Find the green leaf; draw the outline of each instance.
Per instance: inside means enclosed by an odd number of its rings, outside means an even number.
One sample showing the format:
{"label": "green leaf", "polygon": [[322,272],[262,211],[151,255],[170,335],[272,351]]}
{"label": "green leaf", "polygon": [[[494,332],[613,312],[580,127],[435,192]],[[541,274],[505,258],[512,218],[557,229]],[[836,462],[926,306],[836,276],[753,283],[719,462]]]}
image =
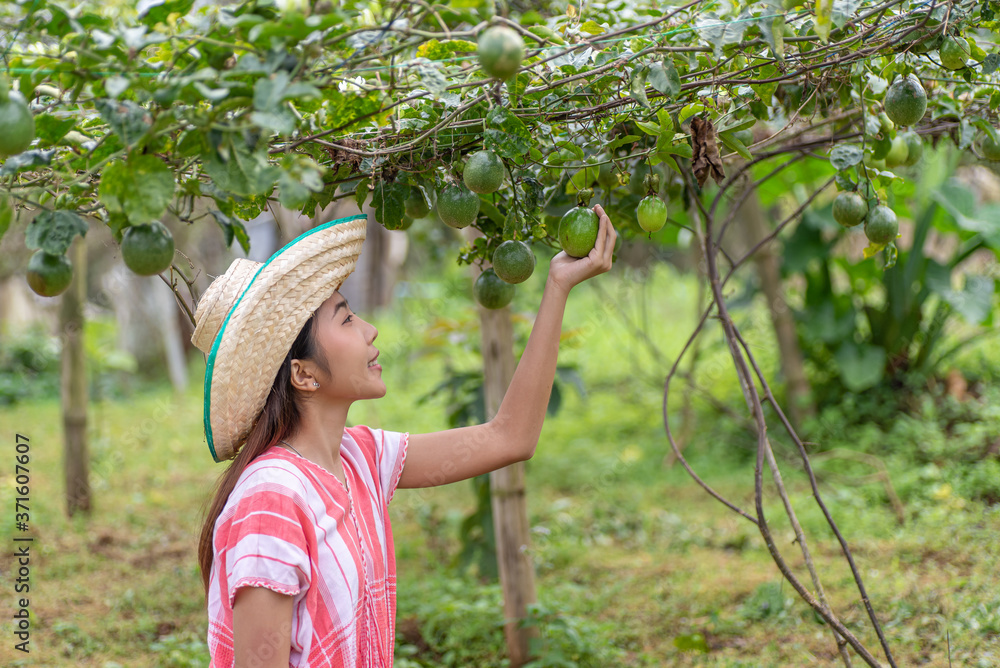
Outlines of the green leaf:
{"label": "green leaf", "polygon": [[831,26],[833,4],[833,0],[816,0],[815,5],[815,13],[814,30],[824,44],[828,42]]}
{"label": "green leaf", "polygon": [[996,128],[986,119],[977,117],[971,121],[974,126],[979,128],[989,136],[992,142],[1000,145],[1000,133],[998,133]]}
{"label": "green leaf", "polygon": [[579,26],[579,31],[594,35],[602,34],[606,31],[603,27],[592,20],[589,20]]}
{"label": "green leaf", "polygon": [[525,125],[520,119],[504,107],[496,106],[488,114],[486,120],[487,128],[484,138],[484,147],[495,152],[498,156],[513,159],[528,152],[534,142],[532,137]]}
{"label": "green leaf", "polygon": [[982,62],[982,74],[989,75],[995,72],[1000,66],[1000,54],[995,53],[991,53],[984,58]]}
{"label": "green leaf", "polygon": [[14,211],[8,198],[6,197],[0,196],[0,241],[2,241],[3,237],[9,228],[14,218]]}
{"label": "green leaf", "polygon": [[366,176],[361,178],[355,189],[355,200],[358,208],[363,210],[364,206],[369,194],[368,186],[370,182],[370,177]]}
{"label": "green leaf", "polygon": [[949,288],[940,292],[941,297],[953,307],[969,324],[979,324],[985,321],[991,312],[995,286],[992,278],[976,275],[966,275],[964,289],[957,291]]}
{"label": "green leaf", "polygon": [[680,92],[681,84],[678,73],[672,60],[668,58],[661,62],[652,64],[649,69],[648,78],[650,85],[659,92],[669,98],[673,98]]}
{"label": "green leaf", "polygon": [[56,151],[55,149],[48,150],[34,149],[10,157],[5,161],[0,169],[0,177],[10,176],[24,171],[28,171],[38,167],[49,165]]}
{"label": "green leaf", "polygon": [[375,186],[372,196],[372,206],[374,210],[376,221],[382,224],[386,229],[396,230],[401,229],[405,212],[405,200],[409,193],[409,186],[399,182],[393,182],[379,181]]}
{"label": "green leaf", "polygon": [[635,135],[625,135],[617,138],[608,144],[607,149],[608,151],[612,151],[625,144],[629,144],[639,140],[642,137]]}
{"label": "green leaf", "polygon": [[784,62],[784,42],[785,18],[782,12],[776,17],[771,18],[770,14],[757,20],[757,22],[762,34],[778,61]]}
{"label": "green leaf", "polygon": [[863,151],[859,146],[853,145],[838,145],[831,150],[830,157],[830,161],[833,167],[839,171],[860,163],[863,158]]}
{"label": "green leaf", "polygon": [[[279,202],[285,207],[292,210],[301,209],[309,200],[312,194],[323,190],[324,185],[321,172],[315,165],[305,164],[291,156],[286,156],[277,183],[279,191]],[[304,158],[307,162],[311,162],[308,158]]]}
{"label": "green leaf", "polygon": [[228,132],[223,138],[217,151],[209,150],[207,158],[203,153],[203,168],[221,190],[243,196],[261,194],[272,188],[279,175],[279,168],[269,164],[265,153],[249,149],[241,136]]}
{"label": "green leaf", "polygon": [[159,219],[173,198],[175,185],[173,171],[157,157],[151,154],[133,156],[125,161],[117,161],[108,166],[102,173],[99,190],[99,198],[108,211],[125,215],[132,225],[147,223]]}
{"label": "green leaf", "polygon": [[210,212],[224,232],[227,248],[231,246],[234,238],[238,241],[245,254],[250,252],[250,242],[248,234],[244,225],[240,220],[232,218],[221,211],[215,210],[210,211]]}
{"label": "green leaf", "polygon": [[655,123],[649,122],[640,121],[636,120],[635,123],[638,127],[646,133],[653,136],[659,136],[661,133],[661,126]]}
{"label": "green leaf", "polygon": [[844,26],[854,15],[862,3],[862,0],[834,0],[832,10],[832,22],[833,26],[840,28]]}
{"label": "green leaf", "polygon": [[844,342],[833,356],[841,379],[847,389],[853,392],[860,392],[875,386],[883,379],[886,356],[886,352],[883,348],[851,342]]}
{"label": "green leaf", "polygon": [[742,142],[734,136],[732,132],[727,131],[719,133],[719,136],[725,146],[739,154],[743,159],[752,160],[753,156]]}
{"label": "green leaf", "polygon": [[25,231],[25,245],[30,249],[34,250],[41,249],[48,253],[55,255],[65,254],[76,235],[84,236],[88,228],[87,222],[74,211],[60,209],[55,211],[46,210],[38,214],[28,225]]}
{"label": "green leaf", "polygon": [[54,144],[64,137],[75,126],[77,118],[59,118],[49,113],[42,113],[34,117],[36,137],[43,143]]}
{"label": "green leaf", "polygon": [[143,137],[152,125],[153,121],[151,114],[141,106],[129,100],[119,101],[103,98],[95,100],[94,104],[101,116],[108,124],[114,133],[118,135],[124,146],[130,147]]}
{"label": "green leaf", "polygon": [[170,14],[186,15],[194,4],[194,0],[140,0],[136,5],[137,17],[146,25],[151,27],[161,22],[165,22]]}
{"label": "green leaf", "polygon": [[647,74],[648,68],[644,66],[638,66],[633,69],[630,82],[629,95],[645,108],[649,109],[650,105],[645,91]]}

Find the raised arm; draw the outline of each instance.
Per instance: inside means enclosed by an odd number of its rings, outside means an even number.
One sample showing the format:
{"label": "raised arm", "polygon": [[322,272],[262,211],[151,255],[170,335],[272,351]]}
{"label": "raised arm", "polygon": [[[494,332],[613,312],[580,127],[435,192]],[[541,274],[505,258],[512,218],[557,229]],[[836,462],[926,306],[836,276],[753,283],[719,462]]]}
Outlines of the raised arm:
{"label": "raised arm", "polygon": [[611,269],[616,233],[602,206],[598,205],[593,208],[599,217],[600,225],[595,247],[586,258],[574,259],[562,251],[552,259],[541,303],[527,344],[496,416],[486,424],[410,436],[405,465],[398,486],[404,488],[436,486],[469,478],[533,456],[545,416],[555,374],[563,316],[569,292],[576,284]]}

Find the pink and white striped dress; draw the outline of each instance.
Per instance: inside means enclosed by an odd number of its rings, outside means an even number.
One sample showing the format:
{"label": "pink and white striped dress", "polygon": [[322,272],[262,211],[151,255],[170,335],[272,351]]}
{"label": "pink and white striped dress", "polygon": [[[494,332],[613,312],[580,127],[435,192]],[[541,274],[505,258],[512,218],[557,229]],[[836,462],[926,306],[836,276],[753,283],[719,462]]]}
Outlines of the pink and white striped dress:
{"label": "pink and white striped dress", "polygon": [[399,482],[405,460],[408,435],[360,426],[346,429],[341,446],[341,459],[351,498],[339,480],[322,467],[280,446],[271,447],[246,467],[215,525],[213,538],[214,552],[208,599],[210,668],[230,668],[234,665],[232,607],[236,591],[243,586],[262,586],[293,597],[291,625],[290,668],[390,668],[393,661],[396,600],[396,568],[388,505]]}

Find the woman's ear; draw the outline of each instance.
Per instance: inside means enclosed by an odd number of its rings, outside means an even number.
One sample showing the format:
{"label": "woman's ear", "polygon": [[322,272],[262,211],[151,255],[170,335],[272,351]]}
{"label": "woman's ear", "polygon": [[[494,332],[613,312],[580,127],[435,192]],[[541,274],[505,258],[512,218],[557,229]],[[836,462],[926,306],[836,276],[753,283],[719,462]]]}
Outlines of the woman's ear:
{"label": "woman's ear", "polygon": [[312,362],[293,359],[290,366],[290,381],[294,389],[307,392],[316,391],[318,380],[315,375],[315,366]]}

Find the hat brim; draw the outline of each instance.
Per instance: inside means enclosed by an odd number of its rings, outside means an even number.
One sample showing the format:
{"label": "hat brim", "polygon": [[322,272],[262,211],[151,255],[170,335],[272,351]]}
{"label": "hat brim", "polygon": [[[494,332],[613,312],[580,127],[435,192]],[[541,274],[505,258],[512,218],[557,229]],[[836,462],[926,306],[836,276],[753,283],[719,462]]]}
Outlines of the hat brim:
{"label": "hat brim", "polygon": [[315,310],[339,288],[345,278],[353,272],[365,238],[367,215],[362,214],[336,220],[309,230],[287,244],[259,267],[228,313],[207,357],[204,393],[204,427],[209,448],[216,463],[230,459],[248,434],[254,421],[262,410],[281,364],[302,327]]}

